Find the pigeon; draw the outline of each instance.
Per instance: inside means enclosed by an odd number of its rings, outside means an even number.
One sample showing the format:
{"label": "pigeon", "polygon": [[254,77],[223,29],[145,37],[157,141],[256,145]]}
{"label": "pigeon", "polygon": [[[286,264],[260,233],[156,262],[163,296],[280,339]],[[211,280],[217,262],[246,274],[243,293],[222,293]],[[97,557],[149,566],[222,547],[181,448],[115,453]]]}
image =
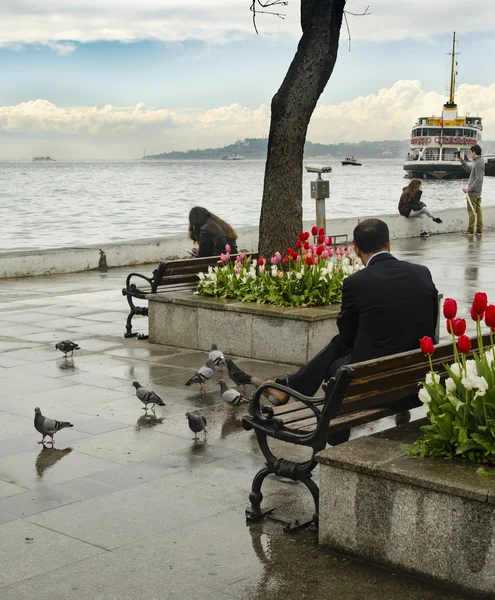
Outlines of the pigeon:
{"label": "pigeon", "polygon": [[56,432],[64,428],[73,427],[72,423],[66,422],[62,422],[48,418],[43,416],[39,407],[35,407],[35,412],[34,425],[36,430],[43,435],[43,437],[39,444],[44,444],[46,435],[51,437],[51,441],[47,442],[48,443],[54,444],[54,440],[53,437]]}
{"label": "pigeon", "polygon": [[58,342],[54,347],[64,353],[65,358],[70,351],[71,355],[73,355],[74,350],[79,350],[81,349],[78,344],[75,343],[69,340],[63,340],[65,341]]}
{"label": "pigeon", "polygon": [[189,427],[194,433],[194,440],[198,440],[197,433],[204,431],[204,436],[206,441],[206,436],[207,432],[206,427],[206,418],[202,415],[198,415],[188,412],[184,414],[188,420]]}
{"label": "pigeon", "polygon": [[244,402],[249,403],[249,400],[243,396],[240,392],[234,389],[229,387],[223,379],[218,381],[219,386],[220,384],[222,399],[228,404],[230,408],[229,412],[234,415],[232,408],[234,406],[238,406]]}
{"label": "pigeon", "polygon": [[246,385],[251,384],[251,376],[250,376],[239,368],[230,358],[224,358],[228,368],[229,377],[234,381],[237,386],[242,385],[244,388],[244,393],[246,390]]}
{"label": "pigeon", "polygon": [[208,359],[205,365],[199,368],[196,372],[184,385],[189,386],[195,383],[199,383],[201,391],[208,391],[207,387],[203,385],[205,381],[209,380],[213,375],[215,371],[215,366],[212,361]]}
{"label": "pigeon", "polygon": [[212,342],[211,347],[209,354],[209,360],[211,360],[215,366],[226,364],[225,362],[225,358],[222,351],[218,349],[216,344]]}
{"label": "pigeon", "polygon": [[141,386],[139,382],[135,381],[131,384],[136,388],[136,395],[145,406],[143,410],[147,410],[148,404],[152,404],[152,411],[155,405],[162,406],[166,406],[162,399],[154,392],[143,386]]}

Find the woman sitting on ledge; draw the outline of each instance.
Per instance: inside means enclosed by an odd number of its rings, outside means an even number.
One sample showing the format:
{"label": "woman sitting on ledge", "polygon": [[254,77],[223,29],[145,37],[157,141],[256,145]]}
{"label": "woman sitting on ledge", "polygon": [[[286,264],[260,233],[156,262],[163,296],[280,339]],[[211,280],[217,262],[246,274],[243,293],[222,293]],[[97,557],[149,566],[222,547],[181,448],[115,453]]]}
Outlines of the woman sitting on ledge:
{"label": "woman sitting on ledge", "polygon": [[421,218],[421,226],[420,237],[424,238],[429,236],[429,235],[426,223],[426,217],[430,218],[436,223],[442,223],[441,219],[433,215],[426,206],[426,204],[421,200],[422,192],[421,188],[422,182],[417,178],[411,180],[408,186],[404,187],[403,190],[398,207],[399,213],[403,216],[410,218],[417,217]]}
{"label": "woman sitting on ledge", "polygon": [[226,245],[230,245],[230,252],[233,254],[237,253],[237,245],[236,247],[237,234],[231,226],[220,218],[209,211],[205,208],[197,206],[192,208],[189,214],[189,236],[198,246],[193,249],[193,254],[197,257],[201,257],[216,256],[226,252]]}

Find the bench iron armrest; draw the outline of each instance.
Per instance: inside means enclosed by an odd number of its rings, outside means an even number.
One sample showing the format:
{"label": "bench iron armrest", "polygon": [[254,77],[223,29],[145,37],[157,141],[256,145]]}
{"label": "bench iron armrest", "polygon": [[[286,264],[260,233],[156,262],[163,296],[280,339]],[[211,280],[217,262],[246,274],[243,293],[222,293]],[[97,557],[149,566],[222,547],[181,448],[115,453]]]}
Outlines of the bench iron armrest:
{"label": "bench iron armrest", "polygon": [[131,283],[131,279],[132,277],[144,279],[151,287],[153,290],[154,277],[150,278],[138,273],[130,273],[126,279],[126,287],[122,291],[123,296],[130,295],[140,298],[144,299],[145,297],[144,293],[139,289],[135,283]]}

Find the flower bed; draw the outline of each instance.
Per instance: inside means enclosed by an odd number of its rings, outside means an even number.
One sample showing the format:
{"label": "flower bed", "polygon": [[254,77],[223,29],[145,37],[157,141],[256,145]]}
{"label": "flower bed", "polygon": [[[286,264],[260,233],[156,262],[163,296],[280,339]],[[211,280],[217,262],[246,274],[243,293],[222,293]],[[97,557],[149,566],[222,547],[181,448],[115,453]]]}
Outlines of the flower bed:
{"label": "flower bed", "polygon": [[[473,352],[474,360],[467,360],[466,355],[471,351],[471,340],[466,334],[466,320],[457,317],[457,305],[454,299],[446,299],[443,306],[447,329],[452,336],[455,360],[453,364],[445,366],[448,376],[444,381],[433,369],[431,357],[435,350],[433,342],[428,336],[420,340],[421,349],[429,357],[431,368],[418,394],[420,399],[427,407],[429,424],[421,428],[425,433],[407,450],[410,455],[452,458],[457,457],[474,462],[495,463],[495,350],[493,334],[495,330],[495,305],[488,305],[487,294],[480,292],[475,295],[471,309],[471,317],[476,323],[478,351]],[[490,332],[491,346],[483,347],[481,326],[483,319]]]}
{"label": "flower bed", "polygon": [[344,278],[363,268],[361,261],[357,258],[351,248],[332,248],[332,238],[325,236],[325,231],[314,226],[312,230],[313,240],[311,244],[309,232],[301,232],[294,248],[288,248],[284,257],[278,252],[268,261],[262,257],[258,259],[257,264],[253,264],[252,258],[241,253],[234,262],[230,258],[230,247],[226,247],[226,254],[222,254],[218,266],[209,268],[207,273],[200,273],[197,288],[197,294],[212,297],[293,307],[322,306],[341,303],[342,297],[342,283]]}

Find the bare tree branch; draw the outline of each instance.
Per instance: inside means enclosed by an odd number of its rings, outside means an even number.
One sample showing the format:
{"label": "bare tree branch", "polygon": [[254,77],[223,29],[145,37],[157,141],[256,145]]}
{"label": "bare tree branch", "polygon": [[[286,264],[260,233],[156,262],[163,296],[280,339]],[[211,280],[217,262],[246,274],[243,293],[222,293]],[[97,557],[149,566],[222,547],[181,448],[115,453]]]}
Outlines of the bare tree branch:
{"label": "bare tree branch", "polygon": [[358,16],[367,16],[372,14],[369,10],[369,4],[362,13],[356,13],[344,10],[344,17],[348,34],[348,39],[345,41],[348,41],[349,45],[349,53],[351,50],[351,35],[348,20],[347,15]]}
{"label": "bare tree branch", "polygon": [[270,14],[278,17],[285,20],[285,14],[276,12],[274,11],[260,10],[256,7],[259,5],[263,9],[269,8],[273,6],[280,5],[284,6],[288,5],[288,0],[252,0],[252,3],[250,9],[253,14],[253,25],[255,30],[257,34],[259,33],[256,24],[256,16],[259,14]]}

